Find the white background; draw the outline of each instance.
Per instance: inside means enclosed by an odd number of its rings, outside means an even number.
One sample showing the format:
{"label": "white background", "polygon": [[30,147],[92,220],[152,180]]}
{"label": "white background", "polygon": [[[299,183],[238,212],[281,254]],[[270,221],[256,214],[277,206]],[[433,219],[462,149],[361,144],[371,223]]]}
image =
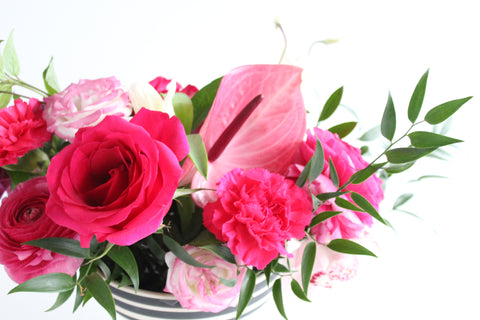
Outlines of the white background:
{"label": "white background", "polygon": [[[458,112],[449,135],[466,141],[458,147],[447,149],[453,156],[447,161],[420,161],[411,178],[424,174],[443,174],[451,179],[434,179],[421,183],[389,185],[382,212],[395,226],[396,232],[381,227],[375,228],[381,250],[377,250],[379,257],[362,259],[357,277],[352,281],[314,292],[311,305],[288,295],[286,308],[290,319],[480,319],[479,301],[480,271],[478,242],[479,208],[477,184],[480,177],[477,153],[480,143],[478,131],[480,84],[480,21],[475,1],[297,1],[177,1],[83,1],[11,1],[1,0],[0,39],[6,39],[13,28],[22,70],[22,79],[41,86],[41,73],[52,55],[62,88],[83,78],[95,78],[114,75],[126,84],[139,80],[149,81],[159,75],[176,79],[184,85],[191,83],[200,87],[236,66],[257,63],[278,63],[283,45],[281,33],[275,28],[274,19],[278,17],[288,37],[287,60],[305,68],[305,83],[316,90],[318,97],[306,90],[306,101],[310,109],[319,108],[336,88],[345,85],[343,104],[354,109],[363,123],[354,136],[378,123],[390,90],[396,106],[400,130],[407,125],[406,107],[416,82],[429,67],[430,73],[424,111],[442,102],[471,95],[476,96]],[[71,316],[72,300],[55,312],[43,313],[54,301],[55,295],[21,293],[6,295],[14,285],[1,269],[0,274],[0,319],[109,319],[108,315],[93,301]],[[389,211],[398,194],[412,191],[419,193],[405,208],[421,216],[423,221],[402,213]],[[252,319],[281,319],[272,301]],[[337,38],[339,42],[332,45],[315,45],[308,56],[311,43],[327,38]],[[338,123],[354,119],[348,113],[344,119],[336,119]]]}

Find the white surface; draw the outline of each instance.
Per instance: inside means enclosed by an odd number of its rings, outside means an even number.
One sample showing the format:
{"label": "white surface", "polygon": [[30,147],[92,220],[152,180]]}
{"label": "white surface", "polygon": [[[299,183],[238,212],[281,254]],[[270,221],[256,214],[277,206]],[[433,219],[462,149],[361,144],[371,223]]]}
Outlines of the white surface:
{"label": "white surface", "polygon": [[[124,82],[150,80],[159,75],[175,78],[184,85],[191,83],[200,87],[236,66],[252,63],[277,63],[283,46],[281,33],[274,27],[274,18],[278,17],[288,36],[288,60],[308,68],[304,76],[317,88],[321,105],[338,86],[345,85],[343,104],[356,109],[366,129],[379,120],[390,89],[397,108],[397,118],[404,124],[408,123],[405,110],[416,82],[428,67],[430,72],[425,103],[426,109],[448,100],[474,95],[473,99],[458,112],[450,135],[466,141],[456,149],[448,149],[455,155],[451,161],[424,162],[423,174],[438,173],[453,177],[448,180],[431,180],[427,183],[403,185],[396,190],[389,186],[390,195],[384,203],[384,215],[396,226],[397,234],[379,227],[380,259],[362,258],[358,276],[352,282],[339,284],[335,289],[315,291],[312,304],[303,303],[288,295],[286,308],[290,319],[479,319],[478,290],[480,285],[478,243],[479,213],[477,183],[479,177],[477,151],[480,141],[478,131],[480,85],[479,38],[480,23],[474,1],[401,1],[333,1],[287,1],[178,1],[173,4],[162,1],[16,1],[1,1],[0,38],[6,39],[11,29],[15,29],[15,41],[21,64],[23,79],[41,86],[41,73],[52,55],[62,88],[80,79],[114,75]],[[0,271],[0,307],[2,320],[25,319],[109,319],[108,315],[93,301],[71,316],[72,300],[55,312],[43,313],[54,301],[54,295],[20,293],[6,296],[14,284]],[[388,213],[396,194],[410,191],[423,192],[407,208],[424,217],[424,222],[399,213]],[[272,302],[251,319],[280,319]],[[309,61],[305,60],[311,43],[326,38],[339,38],[339,43],[329,46],[317,45],[313,47]]]}

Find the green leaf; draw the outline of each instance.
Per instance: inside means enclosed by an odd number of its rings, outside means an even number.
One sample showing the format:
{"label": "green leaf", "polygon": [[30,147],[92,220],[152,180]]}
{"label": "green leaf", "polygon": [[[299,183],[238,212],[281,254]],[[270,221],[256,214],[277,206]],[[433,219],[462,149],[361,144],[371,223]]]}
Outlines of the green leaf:
{"label": "green leaf", "polygon": [[75,287],[75,281],[70,275],[63,273],[51,273],[39,276],[26,281],[18,285],[14,288],[7,294],[18,292],[62,292],[70,290]]}
{"label": "green leaf", "polygon": [[318,214],[311,220],[310,227],[313,227],[324,221],[341,213],[343,212],[341,211],[325,211]]}
{"label": "green leaf", "polygon": [[318,200],[322,201],[322,202],[332,198],[335,198],[348,193],[351,191],[339,191],[337,192],[333,192],[321,193],[315,196]]}
{"label": "green leaf", "polygon": [[221,244],[213,245],[206,245],[201,247],[211,251],[216,255],[222,259],[232,264],[236,264],[235,256],[231,253],[231,250],[227,247],[225,245]]}
{"label": "green leaf", "polygon": [[414,165],[415,163],[415,161],[411,162],[409,162],[401,164],[392,164],[385,168],[384,169],[387,173],[392,174],[394,174],[402,172],[408,169]]}
{"label": "green leaf", "polygon": [[6,107],[9,103],[12,97],[12,94],[6,93],[4,93],[5,92],[12,92],[12,85],[10,84],[0,84],[0,91],[3,91],[4,91],[2,94],[2,92],[0,92],[0,109]]}
{"label": "green leaf", "polygon": [[85,285],[87,290],[93,297],[110,315],[114,320],[116,319],[116,315],[115,304],[111,291],[109,287],[103,279],[96,273],[92,273],[85,278]]}
{"label": "green leaf", "polygon": [[43,78],[45,87],[49,95],[52,95],[57,93],[60,91],[60,87],[58,83],[57,77],[53,66],[53,58],[51,58],[49,63],[45,70],[43,72]]}
{"label": "green leaf", "polygon": [[418,117],[423,103],[425,94],[427,81],[429,72],[429,70],[427,70],[420,79],[416,86],[409,103],[408,112],[408,117],[411,122],[414,123]]}
{"label": "green leaf", "polygon": [[389,150],[385,153],[387,158],[389,162],[395,164],[406,163],[410,162],[415,161],[432,152],[436,148],[398,148]]}
{"label": "green leaf", "polygon": [[[0,55],[0,80],[1,80],[5,78],[4,67],[3,58],[1,52]],[[1,40],[0,42],[1,44]]]}
{"label": "green leaf", "polygon": [[124,246],[115,246],[110,249],[107,255],[110,258],[126,272],[130,278],[134,287],[135,291],[137,291],[139,287],[139,278],[138,267],[135,258],[133,254],[129,248]]}
{"label": "green leaf", "polygon": [[366,212],[379,221],[384,224],[387,224],[370,202],[360,194],[352,191],[351,196],[352,200],[361,208]]}
{"label": "green leaf", "polygon": [[202,124],[206,117],[212,105],[217,93],[219,86],[221,82],[222,78],[218,78],[207,85],[201,89],[192,97],[192,101],[194,108],[193,110],[194,112],[192,127],[192,131],[194,131]]}
{"label": "green leaf", "polygon": [[19,75],[20,71],[20,67],[18,57],[14,46],[13,39],[13,30],[10,34],[8,39],[5,45],[3,53],[3,61],[5,69],[8,73],[15,77]]}
{"label": "green leaf", "polygon": [[314,153],[298,178],[296,182],[297,186],[301,188],[304,186],[307,180],[311,183],[313,181],[320,175],[323,170],[324,166],[324,154],[323,149],[320,142],[317,137],[316,144],[316,148]]}
{"label": "green leaf", "polygon": [[256,280],[256,273],[252,270],[247,268],[242,284],[239,297],[239,301],[237,307],[236,320],[238,320],[247,306],[253,294],[255,288]]}
{"label": "green leaf", "polygon": [[452,115],[464,104],[472,98],[471,96],[469,97],[463,98],[450,101],[437,106],[426,113],[425,117],[425,121],[432,125],[441,123],[447,119]]}
{"label": "green leaf", "polygon": [[173,97],[172,102],[175,115],[181,122],[185,130],[186,134],[190,134],[192,126],[193,118],[193,105],[191,100],[188,95],[180,92],[176,92]]}
{"label": "green leaf", "polygon": [[414,195],[413,193],[407,193],[399,196],[395,201],[393,206],[393,210],[396,210],[410,200]]}
{"label": "green leaf", "polygon": [[102,260],[97,260],[96,262],[99,270],[103,276],[107,281],[110,281],[111,279],[111,271],[107,264]]}
{"label": "green leaf", "polygon": [[80,286],[77,286],[76,290],[75,291],[75,299],[73,308],[73,312],[74,312],[79,308],[83,301],[85,296],[82,292],[82,290]]}
{"label": "green leaf", "polygon": [[309,242],[305,247],[302,257],[301,270],[301,277],[303,290],[306,296],[308,292],[308,287],[310,282],[316,255],[316,242]]}
{"label": "green leaf", "polygon": [[342,253],[348,254],[365,255],[376,257],[376,255],[369,250],[357,243],[346,239],[335,239],[331,241],[330,242],[330,243],[326,246],[332,250]]}
{"label": "green leaf", "polygon": [[396,115],[393,101],[391,95],[389,94],[386,106],[383,115],[381,123],[381,131],[382,135],[390,141],[392,141],[393,138],[395,133],[396,127]]}
{"label": "green leaf", "polygon": [[330,156],[329,159],[329,164],[330,178],[335,187],[339,188],[339,178],[336,169],[332,160]]}
{"label": "green leaf", "polygon": [[377,139],[380,135],[380,126],[375,126],[364,133],[359,139],[361,141],[371,141]]}
{"label": "green leaf", "polygon": [[345,137],[353,131],[357,124],[357,122],[346,122],[332,127],[327,130],[330,131],[330,132],[338,134],[339,138],[341,139]]}
{"label": "green leaf", "polygon": [[363,169],[360,170],[356,172],[350,177],[349,182],[353,184],[359,184],[363,182],[372,176],[372,175],[386,164],[386,162],[385,162],[377,164],[369,165]]}
{"label": "green leaf", "polygon": [[364,210],[362,208],[358,207],[347,200],[346,200],[342,198],[336,198],[335,200],[335,204],[340,207],[345,209],[360,212],[364,212]]}
{"label": "green leaf", "polygon": [[89,257],[89,248],[81,248],[80,244],[81,243],[77,240],[66,238],[58,238],[49,238],[37,239],[23,243],[26,244],[45,249],[68,256],[79,258],[85,258]]}
{"label": "green leaf", "polygon": [[187,135],[187,137],[190,148],[189,156],[197,169],[201,175],[205,178],[207,178],[208,170],[208,159],[207,154],[204,143],[201,136],[198,134],[193,134],[191,135]]}
{"label": "green leaf", "polygon": [[56,309],[61,306],[69,299],[72,294],[74,290],[74,288],[71,289],[67,291],[64,291],[59,293],[55,302],[50,308],[45,311],[48,312]]}
{"label": "green leaf", "polygon": [[163,241],[166,247],[178,258],[182,261],[190,265],[201,268],[213,268],[213,266],[206,265],[201,263],[196,260],[179,244],[173,239],[168,236],[164,234],[163,237]]}
{"label": "green leaf", "polygon": [[323,121],[329,118],[335,111],[339,105],[343,94],[343,85],[342,87],[338,88],[328,99],[325,104],[320,115],[318,122]]}
{"label": "green leaf", "polygon": [[302,289],[298,281],[292,278],[291,285],[292,293],[293,291],[295,295],[302,300],[306,301],[307,302],[311,302],[308,298],[304,291]]}
{"label": "green leaf", "polygon": [[281,278],[277,279],[276,279],[274,283],[272,288],[272,292],[275,304],[279,312],[282,316],[283,318],[288,320],[288,319],[285,312],[283,300]]}
{"label": "green leaf", "polygon": [[442,135],[430,132],[421,131],[417,131],[411,133],[408,135],[410,139],[412,145],[419,148],[434,148],[443,146],[456,143],[462,142],[464,141],[452,138]]}

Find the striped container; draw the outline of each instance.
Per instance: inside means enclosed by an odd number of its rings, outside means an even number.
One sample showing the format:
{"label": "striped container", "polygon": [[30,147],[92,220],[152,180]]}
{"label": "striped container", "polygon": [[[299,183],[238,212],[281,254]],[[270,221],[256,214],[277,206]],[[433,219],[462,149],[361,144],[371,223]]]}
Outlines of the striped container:
{"label": "striped container", "polygon": [[[161,293],[143,290],[139,290],[135,293],[133,287],[124,287],[118,288],[112,283],[110,287],[115,301],[117,313],[129,320],[152,320],[160,319],[164,320],[189,319],[228,320],[233,320],[236,316],[236,307],[230,307],[218,313],[213,313],[184,309],[180,305],[173,295],[166,293]],[[263,305],[270,297],[271,288],[267,284],[265,275],[261,274],[257,278],[256,286],[252,298],[243,315],[249,314]]]}

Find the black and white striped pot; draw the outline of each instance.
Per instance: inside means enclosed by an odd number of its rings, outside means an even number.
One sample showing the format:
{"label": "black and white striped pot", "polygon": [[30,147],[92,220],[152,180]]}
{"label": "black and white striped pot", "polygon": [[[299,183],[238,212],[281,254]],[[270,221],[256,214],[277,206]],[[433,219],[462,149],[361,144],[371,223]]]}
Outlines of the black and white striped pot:
{"label": "black and white striped pot", "polygon": [[[117,288],[113,282],[110,286],[116,306],[117,313],[129,320],[152,320],[160,319],[164,320],[191,319],[220,320],[233,320],[236,316],[236,307],[230,307],[218,313],[212,313],[186,309],[182,308],[173,295],[166,293],[162,293],[143,290],[139,290],[135,293],[133,287],[123,287]],[[243,315],[248,314],[256,310],[264,304],[270,297],[271,288],[267,284],[265,275],[261,274],[257,278],[256,286],[252,298]]]}

